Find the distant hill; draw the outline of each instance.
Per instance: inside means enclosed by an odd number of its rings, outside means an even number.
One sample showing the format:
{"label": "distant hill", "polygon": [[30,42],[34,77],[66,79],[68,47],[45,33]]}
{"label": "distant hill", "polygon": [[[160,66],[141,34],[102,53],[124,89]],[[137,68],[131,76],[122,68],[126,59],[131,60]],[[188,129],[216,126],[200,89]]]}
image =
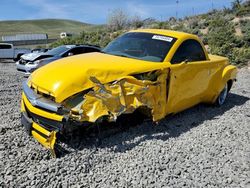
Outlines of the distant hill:
{"label": "distant hill", "polygon": [[60,19],[43,19],[39,20],[22,20],[4,21],[0,21],[0,37],[4,35],[24,34],[29,33],[47,33],[50,39],[51,38],[58,38],[60,33],[63,32],[68,32],[74,34],[78,34],[84,30],[90,31],[95,28],[101,26],[97,26],[77,21]]}

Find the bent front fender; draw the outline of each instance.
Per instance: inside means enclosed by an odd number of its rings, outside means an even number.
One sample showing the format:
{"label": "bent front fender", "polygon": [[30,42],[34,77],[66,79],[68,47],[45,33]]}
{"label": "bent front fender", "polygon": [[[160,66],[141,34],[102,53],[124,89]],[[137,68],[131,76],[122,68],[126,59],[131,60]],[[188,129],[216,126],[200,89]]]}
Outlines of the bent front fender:
{"label": "bent front fender", "polygon": [[107,116],[110,121],[116,121],[117,117],[123,114],[132,113],[140,107],[146,107],[151,110],[151,114],[153,118],[153,121],[158,121],[166,116],[166,108],[167,92],[166,83],[169,69],[162,69],[164,70],[159,70],[159,74],[156,81],[144,80],[139,80],[132,76],[125,76],[113,83],[101,84],[96,78],[92,78],[92,80],[96,85],[91,91],[84,95],[84,101],[80,108],[74,111],[79,112],[81,111],[81,115],[77,113],[77,115],[71,114],[71,117],[76,119],[79,121],[95,122],[102,117]]}

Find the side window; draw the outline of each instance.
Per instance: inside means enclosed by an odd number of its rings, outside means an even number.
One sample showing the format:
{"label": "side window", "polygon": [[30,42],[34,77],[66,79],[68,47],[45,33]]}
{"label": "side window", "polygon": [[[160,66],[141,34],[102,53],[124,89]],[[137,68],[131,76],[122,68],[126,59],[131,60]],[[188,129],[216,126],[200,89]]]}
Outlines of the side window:
{"label": "side window", "polygon": [[71,54],[72,52],[74,56],[75,55],[85,53],[85,48],[79,47],[72,49]]}
{"label": "side window", "polygon": [[70,53],[70,57],[72,55],[75,55],[80,54],[85,52],[85,49],[80,47],[75,47],[77,48],[74,48],[66,52],[66,53],[62,56],[65,57],[69,56]]}
{"label": "side window", "polygon": [[191,39],[184,41],[179,47],[175,53],[171,61],[172,64],[175,64],[180,63],[184,61],[193,62],[198,61],[202,61],[206,60],[206,57],[203,49],[199,42],[195,40]]}
{"label": "side window", "polygon": [[101,50],[94,48],[88,48],[87,46],[86,51],[86,53],[93,52],[99,52]]}
{"label": "side window", "polygon": [[0,44],[0,49],[11,49],[12,46],[7,44]]}

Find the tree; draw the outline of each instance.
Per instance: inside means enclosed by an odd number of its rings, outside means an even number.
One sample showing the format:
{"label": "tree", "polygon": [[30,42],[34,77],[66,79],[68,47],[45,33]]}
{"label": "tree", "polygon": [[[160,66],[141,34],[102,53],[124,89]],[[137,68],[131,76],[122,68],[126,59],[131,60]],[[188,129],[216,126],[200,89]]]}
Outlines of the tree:
{"label": "tree", "polygon": [[134,15],[130,20],[130,25],[134,28],[139,28],[143,26],[143,22],[140,16],[136,15]]}
{"label": "tree", "polygon": [[241,7],[242,0],[234,0],[232,3],[232,9],[235,10],[239,10]]}
{"label": "tree", "polygon": [[121,30],[125,28],[126,28],[126,27],[128,23],[128,15],[121,9],[114,9],[108,16],[108,20],[107,22],[108,28],[112,30],[113,31]]}

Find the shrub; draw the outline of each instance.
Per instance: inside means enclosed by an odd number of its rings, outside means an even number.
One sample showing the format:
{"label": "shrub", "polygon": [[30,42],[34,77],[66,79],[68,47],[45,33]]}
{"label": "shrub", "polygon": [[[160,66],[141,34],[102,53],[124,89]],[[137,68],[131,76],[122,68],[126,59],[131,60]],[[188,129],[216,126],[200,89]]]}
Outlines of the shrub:
{"label": "shrub", "polygon": [[209,32],[207,36],[207,41],[210,48],[210,52],[214,54],[225,56],[229,58],[232,63],[237,64],[241,64],[246,63],[247,59],[249,59],[250,50],[246,49],[248,48],[243,48],[245,45],[244,39],[243,41],[242,38],[238,37],[235,36],[235,31],[234,24],[221,17],[217,17],[219,18],[212,20],[209,26]]}
{"label": "shrub", "polygon": [[56,47],[61,45],[74,44],[89,44],[98,45],[102,47],[104,47],[112,40],[121,34],[125,32],[123,30],[115,32],[112,33],[104,30],[105,31],[101,31],[102,30],[98,31],[92,32],[87,32],[83,31],[78,37],[68,38],[61,39],[53,43],[52,44],[50,47]]}
{"label": "shrub", "polygon": [[232,64],[244,65],[245,64],[250,60],[250,49],[248,48],[234,48],[232,52],[231,61]]}

